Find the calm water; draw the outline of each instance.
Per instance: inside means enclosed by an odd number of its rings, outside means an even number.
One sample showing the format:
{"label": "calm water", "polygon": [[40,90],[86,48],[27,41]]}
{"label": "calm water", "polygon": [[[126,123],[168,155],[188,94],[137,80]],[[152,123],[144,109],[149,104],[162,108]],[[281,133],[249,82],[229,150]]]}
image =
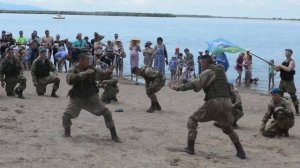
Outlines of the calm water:
{"label": "calm water", "polygon": [[[173,52],[176,47],[180,47],[181,51],[185,48],[189,48],[196,58],[198,55],[198,51],[207,49],[206,41],[210,41],[219,38],[224,38],[237,44],[244,48],[250,48],[252,52],[268,60],[274,59],[276,64],[280,63],[285,59],[284,54],[284,49],[289,48],[294,49],[294,58],[299,65],[300,63],[300,46],[300,22],[282,21],[239,20],[231,19],[208,19],[186,18],[155,18],[133,17],[112,17],[90,16],[66,16],[66,20],[56,20],[52,19],[52,15],[31,15],[9,14],[0,14],[0,30],[5,30],[10,31],[16,36],[19,30],[23,30],[27,38],[33,30],[37,30],[40,36],[44,36],[44,30],[49,29],[53,37],[56,34],[60,34],[62,39],[67,38],[73,42],[77,33],[80,32],[85,36],[93,37],[95,31],[106,36],[103,41],[112,40],[114,33],[119,33],[122,40],[127,51],[127,57],[125,61],[125,71],[127,75],[130,69],[128,51],[129,42],[131,38],[136,37],[142,39],[142,44],[149,40],[155,43],[157,36],[162,36],[169,52],[169,57],[172,56]],[[253,77],[258,77],[260,80],[258,85],[251,87],[263,91],[267,91],[268,79],[268,66],[263,62],[255,58],[253,59]],[[230,68],[228,72],[229,81],[234,82],[237,75],[234,69],[237,54],[227,54],[230,61]],[[296,87],[300,85],[299,73],[295,76]],[[279,85],[279,75],[276,75],[276,85]],[[140,60],[141,67],[144,60],[141,55]],[[300,73],[300,65],[296,69]]]}

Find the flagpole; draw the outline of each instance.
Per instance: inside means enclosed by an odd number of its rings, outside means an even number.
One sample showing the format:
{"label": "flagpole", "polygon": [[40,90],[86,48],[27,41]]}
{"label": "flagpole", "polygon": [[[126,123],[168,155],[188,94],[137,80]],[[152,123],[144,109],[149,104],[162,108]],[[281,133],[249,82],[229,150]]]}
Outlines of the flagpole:
{"label": "flagpole", "polygon": [[270,65],[274,66],[275,67],[276,67],[275,64],[272,63],[254,54],[250,52],[250,55],[255,57],[269,64]]}

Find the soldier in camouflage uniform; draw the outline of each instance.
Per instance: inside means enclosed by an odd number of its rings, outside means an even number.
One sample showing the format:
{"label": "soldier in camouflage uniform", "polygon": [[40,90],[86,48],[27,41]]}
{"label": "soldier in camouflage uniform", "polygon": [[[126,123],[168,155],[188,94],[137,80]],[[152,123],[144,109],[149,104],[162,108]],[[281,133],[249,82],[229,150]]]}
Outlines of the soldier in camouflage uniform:
{"label": "soldier in camouflage uniform", "polygon": [[97,85],[96,80],[97,76],[101,76],[111,72],[104,71],[99,69],[96,69],[89,65],[89,57],[86,53],[81,53],[77,56],[79,57],[79,62],[73,67],[69,71],[67,75],[67,83],[73,86],[71,90],[69,91],[70,101],[66,109],[62,118],[62,123],[65,130],[65,136],[67,137],[71,136],[71,128],[70,130],[72,124],[71,119],[77,118],[79,115],[81,110],[83,109],[97,116],[103,116],[105,121],[106,126],[110,131],[112,139],[117,142],[122,142],[117,135],[113,119],[110,110],[105,107],[101,102],[98,95],[99,89]]}
{"label": "soldier in camouflage uniform", "polygon": [[149,97],[151,101],[151,105],[147,112],[152,113],[156,110],[160,111],[161,109],[161,107],[159,103],[155,94],[157,92],[162,88],[164,87],[166,82],[166,78],[163,75],[163,74],[158,71],[146,66],[141,69],[137,68],[133,68],[132,72],[136,75],[138,76],[142,76],[145,79],[146,91],[147,96]]}
{"label": "soldier in camouflage uniform", "polygon": [[118,79],[114,78],[112,75],[114,67],[115,66],[111,66],[107,72],[106,74],[99,76],[99,87],[104,89],[104,91],[101,96],[101,99],[103,103],[108,104],[112,102],[110,101],[114,101],[116,102],[118,101],[116,97],[116,96],[119,92],[118,83]]}
{"label": "soldier in camouflage uniform", "polygon": [[[282,136],[288,137],[289,135],[289,129],[293,127],[294,125],[294,116],[295,110],[294,105],[290,101],[283,97],[281,97],[282,93],[282,91],[278,88],[274,88],[271,93],[272,95],[272,99],[268,106],[268,108],[267,112],[263,118],[262,123],[260,130],[263,136],[273,138],[277,135]],[[273,121],[266,127],[267,121],[273,117]]]}
{"label": "soldier in camouflage uniform", "polygon": [[[6,50],[7,56],[3,59],[0,65],[0,74],[1,86],[4,87],[7,94],[7,96],[14,96],[16,92],[19,98],[24,99],[23,93],[23,89],[24,91],[26,87],[26,79],[23,75],[23,65],[17,57],[15,57],[13,49],[10,48]],[[20,84],[17,86],[18,82]]]}
{"label": "soldier in camouflage uniform", "polygon": [[[47,54],[46,56],[47,50],[43,48],[40,51],[39,57],[33,62],[31,73],[32,74],[32,78],[35,88],[36,86],[36,91],[39,96],[41,96],[45,94],[46,90],[46,86],[53,83],[53,86],[51,96],[54,97],[59,97],[55,94],[58,89],[59,88],[60,80],[56,71],[56,69],[52,62],[51,61],[47,59]],[[53,75],[50,75],[51,70],[53,73]]]}
{"label": "soldier in camouflage uniform", "polygon": [[196,93],[203,89],[206,95],[204,105],[197,110],[194,114],[189,117],[187,125],[188,127],[188,147],[185,148],[185,150],[188,154],[195,155],[194,146],[197,135],[197,130],[198,122],[202,122],[215,121],[220,125],[224,133],[228,135],[236,148],[237,152],[237,156],[241,159],[245,159],[246,155],[240,142],[238,136],[232,127],[233,120],[232,111],[232,101],[231,103],[229,92],[226,74],[223,66],[219,65],[215,65],[212,57],[208,56],[201,56],[201,62],[202,72],[198,79],[194,80],[193,82],[189,82],[180,86],[177,86],[170,84],[170,88],[177,91],[181,91],[194,90]]}
{"label": "soldier in camouflage uniform", "polygon": [[243,110],[241,97],[238,91],[234,88],[233,84],[229,84],[230,97],[232,101],[233,106],[232,107],[232,114],[234,118],[233,124],[233,128],[238,128],[237,121],[244,115]]}

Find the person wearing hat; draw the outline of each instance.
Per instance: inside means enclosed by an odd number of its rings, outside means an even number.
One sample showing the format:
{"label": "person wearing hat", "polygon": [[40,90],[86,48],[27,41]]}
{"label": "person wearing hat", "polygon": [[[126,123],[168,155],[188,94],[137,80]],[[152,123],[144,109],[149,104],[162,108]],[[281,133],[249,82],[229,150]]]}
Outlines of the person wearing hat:
{"label": "person wearing hat", "polygon": [[203,71],[199,77],[192,82],[188,82],[185,84],[178,86],[172,83],[168,86],[175,91],[183,91],[193,90],[197,93],[203,89],[205,93],[205,103],[193,114],[189,118],[187,123],[188,131],[188,145],[184,150],[189,154],[194,155],[195,153],[194,147],[195,141],[197,137],[197,132],[198,122],[203,122],[216,121],[224,133],[227,134],[233,143],[237,151],[236,156],[241,159],[245,159],[246,155],[240,142],[237,133],[233,129],[232,124],[234,119],[232,115],[232,103],[229,92],[227,78],[224,67],[221,65],[216,65],[212,57],[207,55],[201,57],[201,66]]}
{"label": "person wearing hat", "polygon": [[153,63],[154,53],[154,49],[151,47],[152,43],[151,41],[147,41],[145,44],[145,48],[142,52],[144,57],[144,65],[150,67],[152,67]]}
{"label": "person wearing hat", "polygon": [[296,111],[296,115],[299,116],[300,116],[298,104],[298,101],[296,93],[297,91],[294,81],[294,76],[296,72],[295,69],[295,62],[292,58],[293,52],[291,49],[286,49],[285,52],[286,60],[281,64],[283,65],[276,65],[275,69],[277,70],[275,71],[280,71],[280,78],[281,78],[279,87],[283,92],[284,94],[285,92],[289,93],[292,100],[294,104]]}
{"label": "person wearing hat", "polygon": [[156,70],[152,68],[145,66],[142,68],[140,68],[136,67],[132,69],[132,71],[136,76],[140,76],[144,78],[145,81],[146,91],[147,96],[149,97],[151,101],[151,105],[149,109],[147,111],[148,113],[152,113],[157,110],[160,111],[162,110],[160,105],[155,94],[156,93],[162,89],[165,85],[166,81],[166,79],[163,74]]}
{"label": "person wearing hat", "polygon": [[[139,43],[140,45],[140,40],[137,38],[133,38],[130,42],[129,51],[130,49],[130,57],[131,73],[131,80],[133,80],[133,74],[135,74],[131,71],[135,68],[139,66],[139,52],[141,52],[141,49]],[[138,76],[136,76],[136,84],[138,84]]]}
{"label": "person wearing hat", "polygon": [[72,122],[71,120],[78,117],[82,109],[83,109],[97,116],[103,116],[105,121],[106,126],[110,131],[112,139],[116,142],[121,142],[120,138],[117,135],[116,130],[112,116],[111,111],[103,105],[99,97],[98,92],[99,94],[99,89],[96,82],[97,78],[102,77],[108,73],[112,74],[113,68],[106,70],[96,69],[89,65],[89,56],[85,53],[82,52],[78,54],[79,60],[68,72],[66,79],[68,84],[72,86],[72,88],[69,92],[68,96],[70,97],[69,103],[62,117],[62,124],[65,130],[65,137],[71,137],[71,128]]}
{"label": "person wearing hat", "polygon": [[101,35],[99,35],[97,36],[96,37],[94,41],[93,47],[94,51],[94,65],[97,61],[97,60],[101,59],[101,61],[104,61],[105,56],[104,58],[103,55],[104,49],[107,45],[101,42],[101,40],[105,37]]}
{"label": "person wearing hat", "polygon": [[[53,63],[48,59],[47,58],[47,49],[43,48],[41,48],[39,52],[39,55],[37,59],[35,59],[32,65],[31,73],[33,82],[35,87],[36,87],[36,91],[39,96],[43,96],[46,92],[46,86],[49,84],[53,84],[51,96],[54,97],[58,97],[56,93],[56,92],[59,88],[60,82],[60,80],[56,71],[56,69]],[[53,72],[53,75],[50,74],[50,72]]]}
{"label": "person wearing hat", "polygon": [[[274,138],[276,135],[281,136],[288,137],[289,135],[289,129],[293,127],[294,125],[294,117],[295,109],[292,103],[287,99],[283,97],[282,96],[282,92],[279,88],[275,88],[271,90],[272,98],[272,99],[268,105],[268,109],[266,113],[263,118],[260,130],[263,136],[271,138]],[[266,127],[268,120],[272,118],[273,116],[273,119],[270,124]]]}
{"label": "person wearing hat", "polygon": [[[14,52],[12,48],[8,48],[6,52],[7,54],[5,58],[1,61],[0,68],[0,74],[1,86],[4,87],[7,94],[7,96],[14,96],[16,92],[18,96],[18,98],[24,99],[23,92],[25,90],[26,86],[26,79],[23,75],[23,65],[19,59],[14,55]],[[19,84],[18,86],[16,85]]]}
{"label": "person wearing hat", "polygon": [[165,44],[163,43],[163,39],[162,37],[158,37],[157,39],[157,43],[154,48],[155,53],[154,58],[154,69],[157,70],[165,76],[165,65],[168,65],[168,54]]}
{"label": "person wearing hat", "polygon": [[115,64],[116,72],[116,76],[118,77],[122,77],[123,75],[123,68],[124,64],[123,59],[126,58],[126,54],[123,47],[121,39],[118,39],[115,41],[114,52],[116,59]]}

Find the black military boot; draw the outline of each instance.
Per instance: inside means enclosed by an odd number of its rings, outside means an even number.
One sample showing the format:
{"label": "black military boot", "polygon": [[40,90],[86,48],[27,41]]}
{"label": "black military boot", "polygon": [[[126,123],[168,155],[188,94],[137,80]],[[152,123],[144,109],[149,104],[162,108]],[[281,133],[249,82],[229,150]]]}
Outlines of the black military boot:
{"label": "black military boot", "polygon": [[238,128],[237,121],[234,121],[232,125],[233,128],[236,129]]}
{"label": "black military boot", "polygon": [[118,100],[115,96],[112,100],[115,102],[118,102]]}
{"label": "black military boot", "polygon": [[51,95],[51,97],[55,97],[55,98],[59,96],[56,94],[56,90],[54,89],[53,89]]}
{"label": "black military boot", "polygon": [[155,103],[153,102],[151,102],[151,106],[150,107],[147,111],[149,113],[153,113],[155,110]]}
{"label": "black military boot", "polygon": [[298,105],[295,105],[296,112],[296,116],[300,116],[299,109]]}
{"label": "black military boot", "polygon": [[191,154],[189,155],[194,155],[195,153],[194,147],[195,141],[193,140],[188,140],[188,145],[185,149],[186,153]]}
{"label": "black military boot", "polygon": [[246,159],[246,153],[245,153],[243,148],[240,142],[235,142],[234,145],[237,151],[237,152],[236,156],[240,158],[241,159]]}
{"label": "black military boot", "polygon": [[25,98],[23,95],[23,90],[21,88],[17,88],[16,87],[15,92],[18,96],[18,98],[22,99],[26,99]]}
{"label": "black military boot", "polygon": [[284,138],[285,137],[289,137],[289,130],[285,131],[283,133]]}
{"label": "black military boot", "polygon": [[157,103],[156,101],[155,105],[155,109],[159,111],[163,110],[162,109],[158,101]]}
{"label": "black military boot", "polygon": [[112,140],[113,140],[118,143],[122,143],[122,142],[118,136],[117,135],[115,127],[111,128],[110,127],[110,131]]}
{"label": "black military boot", "polygon": [[65,137],[71,137],[71,131],[70,127],[66,127],[68,128],[65,128]]}

